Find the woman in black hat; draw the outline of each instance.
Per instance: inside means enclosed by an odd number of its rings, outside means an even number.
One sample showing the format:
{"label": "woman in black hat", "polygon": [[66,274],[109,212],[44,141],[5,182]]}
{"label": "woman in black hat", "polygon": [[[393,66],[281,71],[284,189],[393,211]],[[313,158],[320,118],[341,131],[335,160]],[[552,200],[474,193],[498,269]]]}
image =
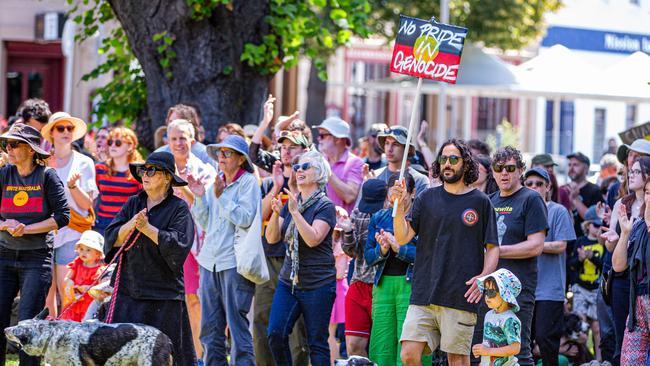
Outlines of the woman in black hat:
{"label": "woman in black hat", "polygon": [[127,245],[122,255],[120,270],[115,272],[113,279],[115,291],[107,320],[116,323],[127,322],[146,324],[157,328],[170,337],[174,347],[174,365],[194,365],[196,361],[190,326],[184,295],[183,265],[192,245],[194,234],[194,226],[189,208],[185,202],[173,194],[173,187],[188,184],[175,174],[174,157],[168,152],[153,152],[143,164],[130,164],[131,174],[143,185],[144,191],[130,198],[106,229],[106,252],[112,248]]}
{"label": "woman in black hat", "polygon": [[[52,254],[53,230],[66,226],[69,220],[69,211],[62,182],[53,169],[45,167],[44,159],[50,154],[40,148],[42,139],[40,133],[32,127],[19,123],[12,126],[8,132],[0,136],[0,146],[7,155],[9,164],[0,169],[0,188],[3,196],[0,205],[0,329],[8,328],[14,299],[19,291],[21,296],[18,308],[18,320],[31,319],[43,309],[52,278]],[[21,351],[19,356],[21,365],[39,365],[39,358],[28,356]],[[4,365],[5,361],[6,338],[3,332],[0,338],[0,365]]]}

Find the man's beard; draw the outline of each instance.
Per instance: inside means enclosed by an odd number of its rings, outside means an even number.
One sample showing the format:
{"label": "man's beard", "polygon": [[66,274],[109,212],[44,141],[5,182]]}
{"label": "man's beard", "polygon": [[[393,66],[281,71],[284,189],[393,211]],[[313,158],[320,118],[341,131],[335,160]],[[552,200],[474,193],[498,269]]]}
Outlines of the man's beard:
{"label": "man's beard", "polygon": [[463,171],[456,171],[453,173],[455,174],[450,177],[445,176],[444,174],[444,170],[440,176],[441,180],[446,183],[450,183],[452,184],[458,182],[463,176]]}

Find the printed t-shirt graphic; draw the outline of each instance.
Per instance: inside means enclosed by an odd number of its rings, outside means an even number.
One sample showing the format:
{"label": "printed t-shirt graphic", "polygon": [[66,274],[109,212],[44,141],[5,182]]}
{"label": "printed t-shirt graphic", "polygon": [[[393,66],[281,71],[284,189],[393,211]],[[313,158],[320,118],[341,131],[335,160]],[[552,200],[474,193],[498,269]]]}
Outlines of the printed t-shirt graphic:
{"label": "printed t-shirt graphic", "polygon": [[2,204],[0,210],[0,212],[7,213],[21,213],[42,212],[43,208],[43,189],[42,185],[5,185],[3,191]]}

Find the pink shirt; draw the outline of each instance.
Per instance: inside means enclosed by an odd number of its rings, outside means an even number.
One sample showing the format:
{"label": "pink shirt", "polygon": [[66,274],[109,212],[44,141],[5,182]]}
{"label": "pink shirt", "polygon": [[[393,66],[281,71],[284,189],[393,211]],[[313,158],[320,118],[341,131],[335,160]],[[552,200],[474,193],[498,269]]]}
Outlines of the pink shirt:
{"label": "pink shirt", "polygon": [[[333,174],[346,183],[352,182],[360,187],[363,182],[363,160],[352,153],[347,149],[338,161],[330,164]],[[354,200],[348,204],[344,202],[342,198],[338,195],[330,183],[327,184],[327,194],[330,199],[335,205],[343,207],[349,213],[353,211],[356,201]]]}

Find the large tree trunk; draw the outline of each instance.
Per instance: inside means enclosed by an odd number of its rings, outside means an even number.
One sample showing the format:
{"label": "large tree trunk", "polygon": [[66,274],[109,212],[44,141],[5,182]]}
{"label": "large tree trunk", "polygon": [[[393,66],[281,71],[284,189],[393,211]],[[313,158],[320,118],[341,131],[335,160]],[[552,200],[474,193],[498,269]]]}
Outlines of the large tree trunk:
{"label": "large tree trunk", "polygon": [[306,119],[307,123],[313,126],[321,123],[326,118],[326,107],[325,100],[326,102],[327,83],[318,77],[318,71],[313,62],[311,62],[307,91],[308,98],[307,102]]}
{"label": "large tree trunk", "polygon": [[[127,0],[108,0],[112,8],[125,31],[132,49],[146,75],[148,118],[141,120],[138,131],[153,131],[164,122],[168,108],[179,103],[190,103],[199,107],[208,140],[214,140],[219,126],[229,122],[244,124],[259,122],[271,75],[261,75],[258,71],[240,62],[240,56],[246,43],[261,44],[263,36],[269,33],[269,26],[264,21],[264,17],[269,14],[269,3],[263,0],[234,1],[232,6],[218,6],[209,18],[198,21],[193,20],[185,0],[155,0],[151,1]],[[164,31],[176,39],[171,46],[178,56],[171,61],[172,79],[165,78],[165,71],[159,62],[163,57],[156,49],[161,42],[153,42],[154,34]]]}

